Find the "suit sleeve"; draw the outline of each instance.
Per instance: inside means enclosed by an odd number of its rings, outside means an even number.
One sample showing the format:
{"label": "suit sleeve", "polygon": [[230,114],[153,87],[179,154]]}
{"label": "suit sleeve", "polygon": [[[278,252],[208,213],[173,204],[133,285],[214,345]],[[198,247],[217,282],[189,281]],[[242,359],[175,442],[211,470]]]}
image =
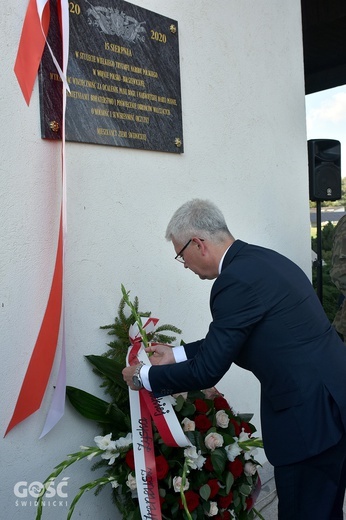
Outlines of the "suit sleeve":
{"label": "suit sleeve", "polygon": [[192,390],[205,389],[213,386],[222,378],[238,355],[253,328],[263,317],[264,311],[261,300],[248,284],[226,273],[222,273],[214,284],[211,295],[211,310],[213,319],[210,325],[209,330],[204,340],[190,343],[185,346],[188,360],[178,364],[158,366],[151,367],[149,374],[150,383],[153,393],[157,396]]}
{"label": "suit sleeve", "polygon": [[189,343],[185,345],[184,346],[186,355],[188,359],[191,359],[196,356],[200,347],[204,340],[205,339],[201,339],[194,342]]}

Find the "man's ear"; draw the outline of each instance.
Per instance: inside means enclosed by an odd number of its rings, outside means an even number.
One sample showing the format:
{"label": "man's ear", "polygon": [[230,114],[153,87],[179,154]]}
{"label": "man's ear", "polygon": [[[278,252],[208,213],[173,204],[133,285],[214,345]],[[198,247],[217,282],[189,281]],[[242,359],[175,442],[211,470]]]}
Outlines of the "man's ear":
{"label": "man's ear", "polygon": [[197,237],[193,237],[195,238],[192,238],[192,241],[197,244],[197,248],[202,249],[203,253],[205,248],[204,242],[205,241]]}

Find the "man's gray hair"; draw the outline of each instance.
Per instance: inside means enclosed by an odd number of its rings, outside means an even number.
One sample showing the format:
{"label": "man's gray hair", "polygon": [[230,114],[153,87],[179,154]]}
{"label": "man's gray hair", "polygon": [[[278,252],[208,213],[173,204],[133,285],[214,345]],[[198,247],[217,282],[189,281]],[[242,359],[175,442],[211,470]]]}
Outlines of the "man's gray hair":
{"label": "man's gray hair", "polygon": [[221,242],[232,236],[228,228],[224,217],[222,213],[215,204],[207,200],[194,199],[182,205],[173,215],[167,227],[166,234],[166,239],[170,241],[174,239],[182,243],[187,241],[193,237],[208,239],[214,242]]}

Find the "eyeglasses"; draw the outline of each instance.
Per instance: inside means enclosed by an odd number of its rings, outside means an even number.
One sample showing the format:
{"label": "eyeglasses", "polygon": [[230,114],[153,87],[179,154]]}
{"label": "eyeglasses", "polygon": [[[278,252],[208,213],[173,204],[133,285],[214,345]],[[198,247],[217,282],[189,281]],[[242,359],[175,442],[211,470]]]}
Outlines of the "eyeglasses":
{"label": "eyeglasses", "polygon": [[[183,253],[187,247],[188,247],[192,240],[193,239],[190,239],[179,252],[175,257],[175,260],[179,261],[179,262],[184,264],[185,262],[183,255]],[[205,240],[200,238],[199,240],[203,241]]]}
{"label": "eyeglasses", "polygon": [[185,263],[184,259],[182,254],[183,254],[184,251],[188,246],[191,242],[192,240],[191,238],[179,252],[175,257],[175,260],[179,261],[181,263]]}

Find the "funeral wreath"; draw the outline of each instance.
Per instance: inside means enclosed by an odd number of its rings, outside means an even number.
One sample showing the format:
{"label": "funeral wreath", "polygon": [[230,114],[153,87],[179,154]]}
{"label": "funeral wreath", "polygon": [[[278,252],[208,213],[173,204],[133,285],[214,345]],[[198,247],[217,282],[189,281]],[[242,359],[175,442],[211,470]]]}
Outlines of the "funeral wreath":
{"label": "funeral wreath", "polygon": [[[105,485],[109,485],[115,506],[124,520],[140,520],[144,518],[176,520],[200,520],[210,517],[216,520],[248,520],[262,517],[255,507],[255,501],[260,489],[260,481],[257,469],[259,465],[255,458],[257,449],[263,447],[261,439],[254,436],[256,429],[251,422],[252,414],[241,414],[234,411],[226,398],[214,388],[168,396],[155,407],[160,410],[167,406],[174,410],[174,420],[179,426],[185,440],[181,446],[167,441],[167,435],[162,435],[160,423],[150,419],[150,433],[137,442],[133,429],[133,413],[130,392],[139,396],[143,391],[150,395],[149,401],[155,405],[155,398],[145,390],[138,392],[129,391],[121,373],[128,359],[129,345],[140,347],[151,342],[171,344],[177,339],[171,334],[182,334],[179,329],[171,325],[156,325],[157,321],[147,312],[140,312],[137,298],[132,302],[127,291],[122,285],[122,296],[114,323],[103,327],[112,338],[103,356],[89,355],[85,356],[102,380],[101,385],[108,399],[103,400],[83,390],[71,386],[67,387],[67,397],[74,408],[83,416],[97,423],[99,430],[94,439],[95,446],[81,446],[78,451],[67,456],[66,460],[57,465],[44,482],[42,491],[37,501],[36,520],[40,520],[44,509],[45,494],[56,478],[69,466],[82,459],[93,461],[92,469],[103,468],[102,476],[82,485],[70,505],[67,515],[67,520],[71,517],[79,500],[85,492],[94,489],[96,495]],[[151,437],[151,459],[138,462],[145,445],[147,437]],[[141,462],[145,466],[141,472],[145,493],[139,493],[139,470]],[[165,429],[170,428],[170,423],[165,424]],[[144,419],[140,417],[138,422],[143,423]]]}

